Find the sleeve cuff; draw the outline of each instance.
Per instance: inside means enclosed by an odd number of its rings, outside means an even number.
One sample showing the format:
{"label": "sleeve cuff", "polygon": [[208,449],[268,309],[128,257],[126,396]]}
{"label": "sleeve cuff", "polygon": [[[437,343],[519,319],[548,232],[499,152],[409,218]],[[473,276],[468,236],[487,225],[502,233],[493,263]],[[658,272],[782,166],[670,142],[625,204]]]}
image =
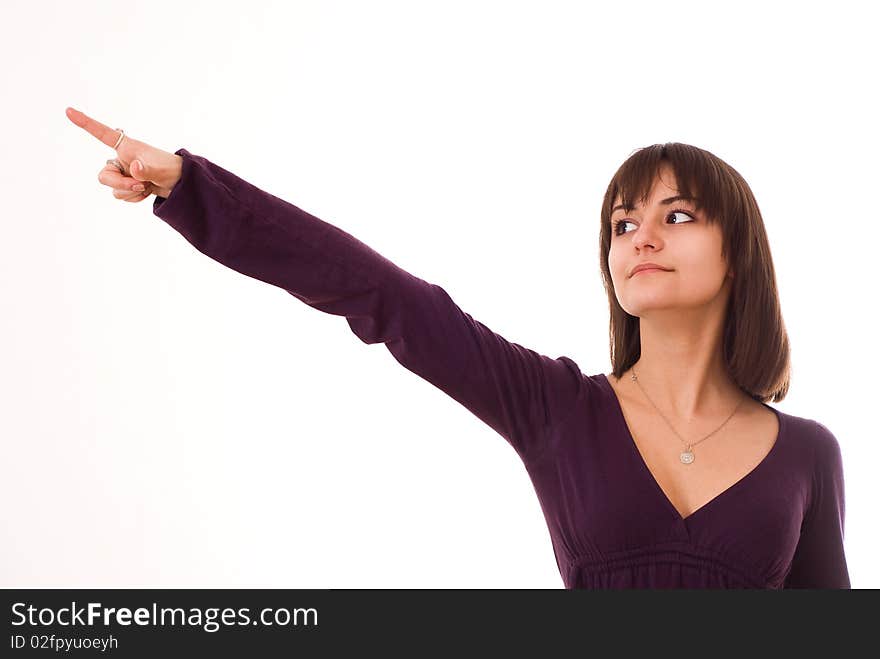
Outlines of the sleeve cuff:
{"label": "sleeve cuff", "polygon": [[182,169],[180,178],[172,189],[168,197],[163,197],[156,195],[153,202],[153,213],[158,215],[157,211],[161,208],[163,213],[173,213],[177,204],[178,198],[186,194],[178,192],[181,187],[186,187],[191,177],[193,164],[190,158],[192,154],[183,147],[173,153],[182,157]]}

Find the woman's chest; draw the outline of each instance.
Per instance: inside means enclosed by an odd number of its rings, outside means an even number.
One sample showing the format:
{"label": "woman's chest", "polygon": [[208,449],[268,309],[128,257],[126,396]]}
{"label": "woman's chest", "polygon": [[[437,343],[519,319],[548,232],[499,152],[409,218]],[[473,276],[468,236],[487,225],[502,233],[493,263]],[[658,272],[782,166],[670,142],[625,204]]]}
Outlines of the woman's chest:
{"label": "woman's chest", "polygon": [[[688,517],[749,475],[770,453],[779,434],[778,419],[772,411],[756,402],[732,417],[719,429],[711,421],[689,427],[672,427],[658,415],[631,406],[623,410],[629,431],[628,437],[644,466],[647,475],[654,480],[671,505],[683,519]],[[691,462],[683,462],[681,456],[686,450],[693,456]]]}
{"label": "woman's chest", "polygon": [[744,414],[737,423],[729,422],[723,430],[693,447],[694,461],[685,465],[678,458],[685,445],[660,417],[631,412],[627,420],[622,406],[608,392],[586,401],[582,408],[553,430],[550,448],[540,460],[529,465],[529,472],[539,498],[560,564],[584,560],[631,561],[631,552],[654,548],[675,553],[674,557],[664,554],[656,560],[690,560],[683,554],[675,554],[684,547],[715,554],[721,561],[736,564],[775,583],[782,577],[796,546],[804,513],[810,472],[802,467],[786,438],[785,420],[768,407],[758,404],[767,414]]}

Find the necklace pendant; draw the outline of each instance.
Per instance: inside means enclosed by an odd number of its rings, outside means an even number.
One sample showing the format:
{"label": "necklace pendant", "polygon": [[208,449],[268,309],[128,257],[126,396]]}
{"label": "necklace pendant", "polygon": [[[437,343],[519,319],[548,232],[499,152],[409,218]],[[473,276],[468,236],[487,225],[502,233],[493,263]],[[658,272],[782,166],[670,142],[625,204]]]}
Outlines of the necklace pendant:
{"label": "necklace pendant", "polygon": [[691,451],[685,451],[680,454],[680,461],[684,464],[691,464],[694,460],[694,453]]}

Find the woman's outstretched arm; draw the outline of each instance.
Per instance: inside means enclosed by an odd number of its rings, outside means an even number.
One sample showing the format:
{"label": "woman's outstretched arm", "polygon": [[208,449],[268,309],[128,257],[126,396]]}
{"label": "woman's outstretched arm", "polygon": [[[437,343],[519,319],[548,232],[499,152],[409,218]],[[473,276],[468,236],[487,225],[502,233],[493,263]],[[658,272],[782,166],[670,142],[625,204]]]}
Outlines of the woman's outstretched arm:
{"label": "woman's outstretched arm", "polygon": [[399,363],[449,395],[504,437],[526,463],[536,460],[548,446],[549,431],[574,406],[583,386],[582,374],[574,361],[564,356],[553,359],[504,339],[458,307],[443,288],[410,274],[346,232],[253,185],[207,159],[180,148],[174,155],[115,130],[71,107],[66,108],[67,118],[117,153],[98,174],[99,182],[112,188],[115,199],[137,203],[156,193],[152,211],[207,256],[234,270],[283,289],[306,304],[325,313],[344,316],[353,332],[366,344],[383,343]]}
{"label": "woman's outstretched arm", "polygon": [[443,288],[410,274],[343,230],[251,184],[205,158],[180,149],[174,153],[183,158],[181,176],[167,198],[156,196],[152,211],[186,238],[196,249],[233,270],[281,288],[308,305],[323,312],[345,317],[352,331],[366,344],[383,343],[399,363],[451,396],[504,437],[526,462],[538,457],[545,446],[548,428],[573,406],[581,388],[582,373],[569,357],[553,359],[506,340],[459,308]]}

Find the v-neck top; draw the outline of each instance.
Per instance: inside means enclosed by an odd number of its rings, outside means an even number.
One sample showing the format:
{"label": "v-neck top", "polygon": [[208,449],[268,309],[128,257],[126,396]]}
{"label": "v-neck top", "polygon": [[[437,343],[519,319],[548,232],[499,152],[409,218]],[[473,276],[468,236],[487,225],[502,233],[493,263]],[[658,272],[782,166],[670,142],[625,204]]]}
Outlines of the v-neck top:
{"label": "v-neck top", "polygon": [[612,589],[633,588],[851,588],[844,548],[845,497],[841,451],[836,437],[818,421],[784,413],[762,402],[779,417],[779,431],[771,450],[751,472],[683,519],[648,469],[631,435],[616,394],[604,373],[586,375],[568,355],[552,358],[504,338],[460,308],[443,287],[412,275],[345,231],[257,187],[211,161],[181,148],[182,173],[167,198],[156,196],[152,211],[205,255],[236,271],[280,288],[312,308],[345,318],[352,332],[365,344],[383,343],[397,362],[458,402],[507,441],[523,462],[543,511],[560,576],[566,588]]}

